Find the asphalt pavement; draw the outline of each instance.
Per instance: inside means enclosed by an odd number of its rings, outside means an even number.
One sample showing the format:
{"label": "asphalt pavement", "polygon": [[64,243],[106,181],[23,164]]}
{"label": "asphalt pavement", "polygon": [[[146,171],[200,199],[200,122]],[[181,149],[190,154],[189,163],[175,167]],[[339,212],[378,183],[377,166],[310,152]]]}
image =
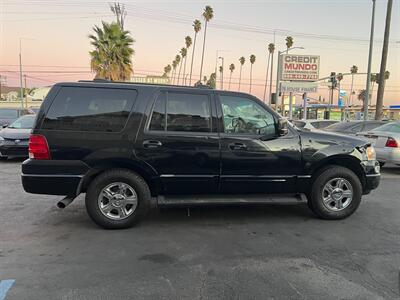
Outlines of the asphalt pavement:
{"label": "asphalt pavement", "polygon": [[153,211],[145,221],[135,228],[115,231],[99,229],[87,216],[82,195],[63,211],[54,206],[61,197],[26,194],[23,190],[20,181],[20,161],[0,161],[0,299],[168,299],[399,299],[400,237],[400,168],[384,168],[380,188],[365,197],[358,211],[348,219],[337,221],[318,220],[308,209],[306,205],[192,208],[189,217],[186,209],[174,208]]}

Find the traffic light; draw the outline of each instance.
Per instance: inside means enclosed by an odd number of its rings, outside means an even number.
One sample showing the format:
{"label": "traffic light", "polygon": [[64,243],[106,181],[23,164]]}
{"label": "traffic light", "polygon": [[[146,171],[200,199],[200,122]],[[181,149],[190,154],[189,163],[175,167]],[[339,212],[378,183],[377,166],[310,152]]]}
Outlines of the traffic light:
{"label": "traffic light", "polygon": [[337,81],[336,74],[335,72],[331,72],[330,76],[330,80],[329,80],[332,84],[332,89],[336,88],[337,86]]}

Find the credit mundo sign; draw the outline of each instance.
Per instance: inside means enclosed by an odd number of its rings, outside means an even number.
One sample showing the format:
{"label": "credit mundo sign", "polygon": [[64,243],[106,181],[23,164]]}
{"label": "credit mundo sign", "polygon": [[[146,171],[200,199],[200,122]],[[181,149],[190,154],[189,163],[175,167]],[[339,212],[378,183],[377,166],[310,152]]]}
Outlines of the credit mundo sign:
{"label": "credit mundo sign", "polygon": [[302,55],[290,54],[282,55],[281,66],[281,81],[315,81],[319,79],[320,56],[312,55]]}

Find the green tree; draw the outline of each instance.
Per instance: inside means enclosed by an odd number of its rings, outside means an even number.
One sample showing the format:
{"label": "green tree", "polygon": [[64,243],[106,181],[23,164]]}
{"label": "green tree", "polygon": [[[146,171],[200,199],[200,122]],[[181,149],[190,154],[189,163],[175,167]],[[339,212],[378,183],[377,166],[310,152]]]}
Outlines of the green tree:
{"label": "green tree", "polygon": [[180,73],[180,69],[181,65],[180,66],[181,59],[180,55],[176,55],[175,60],[177,63],[177,67],[179,64],[179,68],[178,75],[176,77],[176,84],[179,84]]}
{"label": "green tree", "polygon": [[183,70],[184,77],[183,75],[184,79],[184,85],[186,85],[186,70],[187,56],[188,50],[192,44],[192,40],[190,36],[186,36],[185,39],[186,52],[184,66],[184,72]]}
{"label": "green tree", "polygon": [[[180,52],[181,54],[182,59],[179,70],[179,74],[180,74],[182,66],[185,60],[185,58],[187,55],[187,49],[185,48],[181,48]],[[184,76],[184,72],[182,75],[182,83],[183,85]],[[179,75],[178,77],[178,85],[179,83]]]}
{"label": "green tree", "polygon": [[201,21],[196,19],[193,23],[194,33],[195,31],[194,38],[193,47],[191,60],[191,64],[189,80],[189,85],[193,84],[192,83],[192,75],[194,59],[195,49],[197,37],[198,32],[201,30]]}
{"label": "green tree", "polygon": [[90,65],[92,71],[96,72],[96,78],[105,79],[115,81],[124,81],[129,79],[133,73],[132,64],[132,57],[134,53],[132,46],[135,41],[131,36],[129,31],[122,30],[120,26],[116,23],[107,23],[103,21],[102,23],[102,27],[96,26],[93,27],[95,34],[89,34],[90,43],[95,49],[89,52],[91,58]]}
{"label": "green tree", "polygon": [[216,87],[216,73],[212,73],[209,78],[206,84],[207,85],[212,88],[215,89]]}
{"label": "green tree", "polygon": [[168,64],[168,65],[164,67],[164,72],[162,76],[164,77],[168,77],[168,76],[171,71],[171,69],[172,69],[170,64]]}
{"label": "green tree", "polygon": [[172,84],[174,84],[176,75],[176,69],[178,64],[176,60],[173,60],[172,65],[173,72],[172,73]]}
{"label": "green tree", "polygon": [[349,98],[349,102],[348,106],[350,106],[352,101],[353,90],[354,82],[354,75],[358,73],[358,67],[355,65],[353,65],[350,69],[351,74],[352,78],[350,92]]}
{"label": "green tree", "polygon": [[231,82],[232,75],[234,70],[235,70],[235,66],[232,62],[229,67],[230,73],[228,88],[228,90],[230,90]]}
{"label": "green tree", "polygon": [[204,59],[205,45],[206,41],[207,25],[210,20],[214,17],[214,13],[212,7],[210,6],[206,6],[202,15],[205,21],[204,35],[203,46],[201,63],[200,68],[200,79],[202,76],[203,67]]}
{"label": "green tree", "polygon": [[242,70],[243,66],[245,62],[245,57],[241,56],[243,57],[240,57],[239,62],[240,62],[240,66],[239,81],[239,85],[238,90],[240,91],[241,84]]}
{"label": "green tree", "polygon": [[251,55],[250,58],[251,67],[250,70],[250,82],[249,93],[251,93],[252,89],[252,72],[253,64],[254,64],[256,60],[256,56],[255,55]]}
{"label": "green tree", "polygon": [[272,83],[273,71],[274,53],[275,49],[275,45],[274,43],[270,43],[268,46],[268,50],[271,54],[271,59],[270,80],[270,84],[269,88],[270,92],[269,97],[269,105],[271,105],[272,97]]}
{"label": "green tree", "polygon": [[286,45],[287,49],[289,49],[293,47],[294,42],[293,37],[289,36],[287,36],[285,40],[286,41]]}

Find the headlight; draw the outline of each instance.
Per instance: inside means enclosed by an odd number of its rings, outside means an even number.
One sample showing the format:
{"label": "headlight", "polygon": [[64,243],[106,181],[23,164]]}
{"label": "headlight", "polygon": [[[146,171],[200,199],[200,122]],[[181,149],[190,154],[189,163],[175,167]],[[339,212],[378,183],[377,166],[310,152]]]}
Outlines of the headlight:
{"label": "headlight", "polygon": [[376,154],[375,150],[373,146],[368,146],[370,147],[367,147],[365,152],[366,154],[366,160],[370,161],[375,160],[376,160]]}

